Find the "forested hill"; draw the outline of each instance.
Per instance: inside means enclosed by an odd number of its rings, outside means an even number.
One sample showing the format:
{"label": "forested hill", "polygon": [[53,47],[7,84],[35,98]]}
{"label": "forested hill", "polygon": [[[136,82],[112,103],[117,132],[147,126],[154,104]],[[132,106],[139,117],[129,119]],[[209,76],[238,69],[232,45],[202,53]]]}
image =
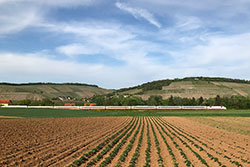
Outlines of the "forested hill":
{"label": "forested hill", "polygon": [[112,90],[111,90],[100,88],[96,85],[92,85],[79,83],[44,83],[41,82],[37,83],[23,83],[19,84],[9,83],[0,83],[0,99],[10,99],[14,101],[22,100],[24,99],[39,100],[46,99],[55,99],[60,100],[59,97],[63,100],[79,100],[83,98],[90,97],[94,95],[101,95],[106,94],[112,92]]}
{"label": "forested hill", "polygon": [[244,97],[250,96],[250,81],[246,80],[234,79],[229,78],[209,77],[187,77],[189,78],[177,79],[169,79],[150,82],[140,85],[133,87],[120,89],[112,93],[118,95],[131,95],[139,97],[146,99],[153,95],[158,95],[164,97],[162,98],[167,98],[171,96],[176,96],[184,98],[185,97],[190,98],[194,97],[197,98],[202,97],[206,98],[215,97],[219,95],[222,97],[241,96],[246,96]]}

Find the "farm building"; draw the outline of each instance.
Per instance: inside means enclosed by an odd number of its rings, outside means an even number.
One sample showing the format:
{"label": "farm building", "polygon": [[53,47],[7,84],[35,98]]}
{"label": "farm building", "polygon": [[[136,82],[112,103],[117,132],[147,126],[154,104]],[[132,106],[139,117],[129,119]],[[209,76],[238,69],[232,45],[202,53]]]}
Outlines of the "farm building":
{"label": "farm building", "polygon": [[8,106],[10,104],[11,100],[7,99],[0,99],[0,106]]}
{"label": "farm building", "polygon": [[64,103],[64,106],[75,106],[75,103]]}
{"label": "farm building", "polygon": [[84,106],[96,106],[96,103],[84,103]]}

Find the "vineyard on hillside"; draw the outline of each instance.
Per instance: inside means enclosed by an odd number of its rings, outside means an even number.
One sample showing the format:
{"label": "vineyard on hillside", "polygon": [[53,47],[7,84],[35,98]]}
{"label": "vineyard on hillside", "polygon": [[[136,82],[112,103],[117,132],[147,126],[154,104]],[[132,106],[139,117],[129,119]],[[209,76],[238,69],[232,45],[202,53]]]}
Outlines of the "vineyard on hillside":
{"label": "vineyard on hillside", "polygon": [[[250,166],[250,150],[249,146],[250,140],[250,136],[231,132],[214,127],[209,126],[190,119],[178,117],[100,117],[98,118],[69,118],[2,120],[0,123],[2,130],[0,133],[0,166],[66,166],[71,167],[84,166],[88,167],[95,166],[103,167],[107,166],[118,167],[150,167],[154,167],[158,166],[163,167],[189,167],[193,166],[198,167],[245,167]],[[247,118],[239,118],[235,121],[246,123],[250,120]]]}

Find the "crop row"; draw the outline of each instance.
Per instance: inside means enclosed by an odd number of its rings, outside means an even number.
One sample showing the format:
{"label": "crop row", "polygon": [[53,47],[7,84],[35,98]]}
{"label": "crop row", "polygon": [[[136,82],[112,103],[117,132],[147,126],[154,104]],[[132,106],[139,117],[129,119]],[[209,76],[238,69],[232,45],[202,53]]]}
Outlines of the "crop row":
{"label": "crop row", "polygon": [[[146,117],[136,118],[134,117],[126,126],[104,141],[87,153],[71,164],[70,167],[80,166],[84,164],[88,167],[95,166],[104,167],[112,165],[113,166],[119,167],[129,163],[129,167],[141,166],[148,167],[152,166],[152,158],[154,161],[154,156],[157,156],[158,167],[163,167],[169,164],[172,166],[177,167],[181,166],[192,167],[197,165],[209,167],[211,164],[222,167],[225,167],[224,162],[227,166],[231,164],[235,166],[242,167],[243,165],[228,156],[224,155],[224,158],[222,157],[223,153],[218,153],[215,149],[209,146],[198,137],[196,137],[180,128],[159,117]],[[145,151],[145,160],[144,164],[138,164],[138,158],[143,158],[139,155]],[[171,162],[165,161],[165,155],[163,154],[166,150]],[[152,154],[152,142],[154,142],[155,149]],[[146,135],[145,142],[143,142],[144,135]],[[140,149],[143,144],[144,150]],[[224,159],[222,162],[220,158]]]}
{"label": "crop row", "polygon": [[191,166],[191,162],[187,159],[187,157],[183,151],[174,140],[165,130],[162,126],[162,125],[157,122],[154,119],[154,122],[160,134],[163,139],[163,140],[166,145],[170,155],[171,155],[174,165],[174,167],[178,167],[179,166],[177,162],[176,158],[171,147],[168,143],[166,139],[162,133],[159,128],[156,124],[158,124],[163,132],[168,136],[173,143],[178,150],[179,148],[180,153],[183,157],[186,160],[184,161],[186,164],[186,166]]}
{"label": "crop row", "polygon": [[163,160],[161,154],[161,150],[159,144],[159,142],[154,129],[151,120],[150,122],[151,128],[154,136],[155,142],[156,147],[158,156],[158,161],[159,167],[164,167],[163,162]]}
{"label": "crop row", "polygon": [[201,157],[200,154],[199,154],[195,151],[194,150],[190,145],[183,140],[177,135],[171,131],[165,123],[166,122],[161,122],[163,126],[167,129],[168,129],[169,132],[174,136],[179,139],[179,141],[193,153],[201,162],[201,163],[207,167],[209,167],[209,166],[206,161],[206,160]]}
{"label": "crop row", "polygon": [[[228,159],[231,163],[236,165],[240,167],[243,165],[241,164],[237,161],[233,160],[231,160],[231,158],[224,154],[215,150],[214,148],[210,147],[206,144],[195,137],[185,132],[179,128],[178,128],[173,125],[169,123],[167,123],[169,127],[177,129],[179,131],[187,136],[188,136],[196,141],[200,143],[207,148],[215,152],[217,152],[215,153],[223,156],[224,156],[224,158]],[[240,157],[234,156],[236,155],[231,154],[233,157],[241,159],[244,162],[250,164],[250,161],[244,159]],[[220,165],[221,163],[217,160],[219,159],[214,157],[210,154],[209,156],[209,153],[207,153],[209,157],[215,161],[217,161]],[[195,145],[197,147],[198,147],[200,146]],[[204,149],[202,148],[200,147],[201,148],[199,149]],[[222,164],[221,166],[223,166]]]}
{"label": "crop row", "polygon": [[[127,140],[131,135],[137,126],[138,120],[137,120],[136,124],[133,128],[122,140],[113,150],[109,155],[109,156],[105,158],[105,160],[101,162],[100,167],[104,167],[111,163],[111,162],[113,159],[118,153],[121,148],[127,141]],[[140,122],[138,127],[135,133],[135,136],[138,134],[140,126],[141,126],[141,120],[140,118]],[[133,135],[134,138],[131,139],[135,140],[135,138]]]}
{"label": "crop row", "polygon": [[[209,158],[215,162],[220,166],[225,167],[225,165],[222,165],[222,164],[217,157],[215,157],[209,153],[201,146],[200,146],[193,141],[194,140],[189,139],[186,135],[191,136],[190,134],[186,134],[184,135],[179,132],[175,129],[177,129],[180,130],[178,128],[174,129],[173,127],[169,125],[169,123],[165,122],[163,122],[167,125],[169,126],[168,127],[172,129],[174,132],[180,136],[181,136],[187,140],[189,142],[195,147],[201,151],[205,152]],[[235,161],[231,160],[231,158],[227,156],[224,156],[224,158],[226,158],[233,164],[234,164],[239,167],[242,167],[242,163],[241,165],[238,161]],[[194,138],[193,136],[192,138]],[[217,151],[216,153],[218,153]]]}
{"label": "crop row", "polygon": [[[140,127],[139,125],[139,128],[138,128],[129,142],[129,143],[123,152],[120,156],[117,164],[115,165],[118,167],[120,167],[122,162],[125,162],[126,158],[127,158],[128,154],[131,150],[135,141],[137,135],[138,135]],[[144,122],[142,119],[143,125],[144,127]],[[141,126],[141,121],[140,124]]]}
{"label": "crop row", "polygon": [[150,166],[150,161],[151,147],[151,140],[149,132],[149,122],[147,119],[147,147],[145,151],[146,155],[146,159],[144,160],[146,160],[145,165],[145,167],[150,167],[151,165]]}
{"label": "crop row", "polygon": [[[104,150],[112,149],[111,148],[113,142],[113,145],[115,140],[116,142],[120,136],[121,136],[125,133],[134,125],[135,121],[135,119],[132,119],[129,123],[128,125],[127,125],[119,131],[110,137],[105,140],[105,141],[101,143],[90,151],[82,156],[77,160],[76,160],[70,165],[68,166],[71,167],[80,166],[82,164],[86,162],[93,156],[97,153],[103,148],[106,146],[106,147]],[[106,145],[112,140],[115,138],[116,136],[117,138],[110,144],[107,146]],[[104,151],[102,154],[98,154],[98,158],[99,157],[102,155],[104,155]],[[122,132],[123,132],[119,137],[118,135]]]}
{"label": "crop row", "polygon": [[142,143],[143,138],[144,128],[145,124],[144,126],[144,120],[143,122],[143,126],[141,131],[140,134],[139,140],[135,151],[132,158],[131,158],[129,167],[135,167],[136,163],[136,161],[137,161],[140,154],[140,150]]}

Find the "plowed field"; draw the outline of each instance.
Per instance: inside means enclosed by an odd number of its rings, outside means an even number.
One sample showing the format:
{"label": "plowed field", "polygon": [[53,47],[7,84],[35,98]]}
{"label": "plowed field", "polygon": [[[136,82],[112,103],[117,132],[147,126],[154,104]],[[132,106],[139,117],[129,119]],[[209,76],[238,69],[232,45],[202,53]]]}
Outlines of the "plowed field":
{"label": "plowed field", "polygon": [[[98,166],[102,167],[107,166],[113,167],[117,166],[130,167],[156,166],[175,167],[193,166],[198,167],[214,167],[225,166],[230,167],[239,166],[250,167],[250,136],[242,134],[216,127],[215,123],[210,123],[200,122],[195,119],[180,117],[100,117],[98,118],[67,118],[45,119],[27,119],[5,120],[0,120],[0,166],[88,166]],[[249,131],[247,118],[237,118],[237,124],[244,123],[244,131]],[[218,122],[229,120],[226,118],[218,118]]]}

